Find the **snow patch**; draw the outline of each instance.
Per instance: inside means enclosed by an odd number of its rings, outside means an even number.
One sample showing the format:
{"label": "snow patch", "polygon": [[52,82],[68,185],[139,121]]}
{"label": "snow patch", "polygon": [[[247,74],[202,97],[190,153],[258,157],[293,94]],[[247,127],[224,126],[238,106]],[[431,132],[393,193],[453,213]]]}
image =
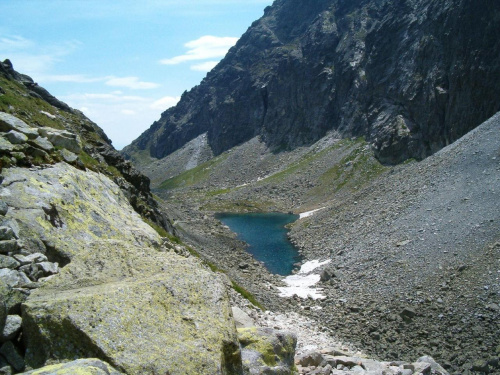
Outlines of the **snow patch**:
{"label": "snow patch", "polygon": [[299,219],[302,219],[311,216],[318,211],[325,209],[325,207],[322,207],[317,209],[305,212],[299,214]]}
{"label": "snow patch", "polygon": [[330,259],[321,262],[318,260],[309,261],[303,264],[299,272],[295,275],[287,276],[283,281],[289,286],[283,287],[278,287],[281,297],[291,297],[295,295],[305,299],[309,297],[313,299],[322,299],[326,297],[322,293],[323,288],[317,288],[313,287],[320,281],[320,275],[311,272],[321,266],[330,263]]}

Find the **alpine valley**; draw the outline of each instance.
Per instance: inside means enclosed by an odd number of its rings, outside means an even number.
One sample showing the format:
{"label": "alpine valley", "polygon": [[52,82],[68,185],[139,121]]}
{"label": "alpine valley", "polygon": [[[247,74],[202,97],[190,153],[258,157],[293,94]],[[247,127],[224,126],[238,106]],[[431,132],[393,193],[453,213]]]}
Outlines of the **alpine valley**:
{"label": "alpine valley", "polygon": [[[6,60],[0,63],[0,374],[336,374],[397,375],[500,374],[500,48],[500,1],[488,0],[275,0],[212,71],[137,139],[119,153],[100,127],[80,112],[57,99]],[[273,274],[246,251],[247,245],[219,221],[220,213],[255,213],[292,213],[300,217],[288,225],[288,236],[302,257],[289,277]]]}

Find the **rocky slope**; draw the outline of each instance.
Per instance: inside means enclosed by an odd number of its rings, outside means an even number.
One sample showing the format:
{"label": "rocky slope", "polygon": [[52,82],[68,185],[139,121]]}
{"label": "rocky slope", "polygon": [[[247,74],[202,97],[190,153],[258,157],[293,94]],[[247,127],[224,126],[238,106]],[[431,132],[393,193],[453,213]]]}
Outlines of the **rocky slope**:
{"label": "rocky slope", "polygon": [[[32,77],[16,72],[8,59],[0,63],[0,111],[4,112],[1,131],[11,133],[6,137],[16,146],[10,146],[4,142],[8,154],[4,155],[1,160],[1,168],[16,165],[27,167],[44,163],[51,163],[63,160],[72,164],[78,168],[98,171],[113,179],[121,188],[136,211],[149,220],[162,227],[170,228],[168,219],[159,211],[150,191],[148,178],[140,173],[113,148],[111,141],[101,129],[79,111],[71,108],[34,82]],[[9,125],[10,120],[8,115],[12,115],[28,124],[34,125],[35,129],[25,124],[18,128],[14,125]],[[37,145],[37,139],[48,139],[45,145]],[[21,129],[28,129],[26,135]]]}
{"label": "rocky slope", "polygon": [[301,0],[276,0],[272,7],[266,8],[264,16],[253,24],[216,68],[210,72],[200,85],[183,94],[178,105],[164,112],[157,122],[128,147],[124,149],[124,154],[140,165],[165,157],[205,133],[211,151],[215,156],[258,135],[275,151],[290,149],[315,142],[331,130],[338,130],[341,136],[364,136],[373,147],[377,158],[384,163],[396,163],[409,158],[422,159],[452,142],[500,110],[499,89],[495,79],[500,73],[500,45],[496,37],[500,32],[500,5],[492,0],[478,4],[472,0],[445,0],[438,2],[430,0],[360,0],[352,1],[330,0],[313,1]]}
{"label": "rocky slope", "polygon": [[[258,137],[155,186],[156,192],[167,200],[161,204],[168,208],[180,236],[200,249],[202,256],[222,268],[272,310],[299,311],[313,319],[323,332],[332,334],[379,358],[411,360],[421,355],[431,355],[453,372],[462,373],[483,368],[495,374],[498,356],[497,324],[499,309],[498,271],[500,233],[498,223],[500,141],[497,136],[500,123],[498,114],[463,138],[421,162],[412,162],[393,167],[380,166],[368,144],[361,139],[340,140],[334,132],[313,145],[275,154]],[[302,213],[320,209],[292,224],[290,236],[299,248],[305,260],[331,260],[330,264],[314,272],[324,279],[319,285],[326,297],[323,301],[295,298],[280,298],[278,288],[284,286],[280,277],[268,273],[264,267],[245,252],[243,244],[213,217],[214,212],[229,211],[235,212],[280,210]],[[173,163],[172,173],[191,144],[164,159]]]}

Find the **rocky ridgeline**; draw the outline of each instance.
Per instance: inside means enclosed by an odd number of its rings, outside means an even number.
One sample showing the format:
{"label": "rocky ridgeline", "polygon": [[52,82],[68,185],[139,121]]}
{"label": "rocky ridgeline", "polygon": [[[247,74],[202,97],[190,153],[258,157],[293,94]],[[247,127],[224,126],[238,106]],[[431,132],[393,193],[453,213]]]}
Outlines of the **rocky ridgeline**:
{"label": "rocky ridgeline", "polygon": [[253,23],[226,56],[199,85],[184,93],[176,106],[165,111],[159,120],[123,151],[140,164],[145,164],[145,154],[160,160],[206,132],[209,146],[216,156],[259,135],[275,151],[290,150],[302,145],[309,145],[322,138],[328,131],[337,130],[343,137],[364,136],[372,145],[379,160],[389,163],[397,163],[409,158],[423,159],[460,137],[500,110],[497,98],[500,93],[495,81],[500,71],[499,46],[495,36],[500,33],[498,19],[500,7],[495,1],[478,7],[474,0],[444,0],[438,3],[431,0],[317,0],[278,0],[265,9],[263,17]]}

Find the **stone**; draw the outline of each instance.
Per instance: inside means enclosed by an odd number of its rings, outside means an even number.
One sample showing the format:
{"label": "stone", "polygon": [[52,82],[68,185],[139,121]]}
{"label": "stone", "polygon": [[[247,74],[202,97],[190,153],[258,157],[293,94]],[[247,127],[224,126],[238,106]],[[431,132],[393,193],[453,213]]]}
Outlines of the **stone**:
{"label": "stone", "polygon": [[6,341],[8,342],[3,343],[0,349],[0,353],[14,369],[18,372],[23,370],[25,366],[24,360],[14,345],[11,341]]}
{"label": "stone", "polygon": [[13,257],[15,260],[19,262],[22,266],[31,264],[34,261],[28,258],[27,256],[20,254],[14,254]]}
{"label": "stone", "polygon": [[362,361],[360,358],[356,357],[337,356],[333,358],[335,358],[337,365],[341,364],[342,365],[350,368],[355,366],[362,365]]}
{"label": "stone", "polygon": [[1,367],[0,368],[0,375],[11,375],[13,374],[11,366],[6,363],[6,365]]}
{"label": "stone", "polygon": [[12,228],[4,226],[0,226],[0,240],[10,240],[15,238],[14,232],[13,232]]}
{"label": "stone", "polygon": [[0,112],[0,131],[4,132],[8,132],[12,130],[23,133],[27,131],[32,131],[32,128],[23,121],[16,117],[12,115],[8,114],[4,112]]}
{"label": "stone", "polygon": [[54,145],[46,138],[38,136],[36,139],[30,140],[27,142],[34,147],[42,150],[46,152],[50,152],[54,150]]}
{"label": "stone", "polygon": [[70,163],[70,164],[75,162],[78,159],[78,155],[64,148],[60,150],[59,149],[59,153],[65,162]]}
{"label": "stone", "polygon": [[77,135],[66,130],[61,130],[45,127],[38,129],[40,135],[46,138],[56,147],[61,147],[70,151],[76,154],[80,153],[82,148],[80,139]]}
{"label": "stone", "polygon": [[232,308],[232,312],[236,328],[252,327],[256,325],[255,324],[252,318],[237,306],[233,306]]}
{"label": "stone", "polygon": [[1,137],[0,138],[0,153],[9,153],[13,151],[14,151],[14,145],[13,145],[7,140]]}
{"label": "stone", "polygon": [[242,348],[242,360],[245,373],[259,373],[263,374],[267,373],[271,374],[276,373],[290,374],[290,369],[294,363],[294,357],[297,340],[295,334],[284,331],[278,331],[268,328],[262,328],[253,327],[249,328],[238,328],[238,338]]}
{"label": "stone", "polygon": [[12,257],[0,254],[0,268],[6,268],[13,269],[17,269],[21,264]]}
{"label": "stone", "polygon": [[433,372],[437,372],[441,374],[442,375],[449,375],[449,373],[440,365],[430,356],[423,356],[419,358],[418,358],[416,362],[421,362],[426,363],[430,365]]}
{"label": "stone", "polygon": [[324,359],[322,354],[318,352],[314,351],[310,352],[308,352],[303,354],[299,356],[296,360],[297,363],[304,367],[314,366],[318,366],[322,363]]}
{"label": "stone", "polygon": [[28,138],[25,134],[18,132],[14,130],[12,130],[6,134],[5,135],[4,137],[12,144],[22,144],[27,142]]}
{"label": "stone", "polygon": [[22,373],[21,375],[61,375],[65,374],[92,375],[123,375],[123,373],[118,371],[107,363],[95,358],[91,358],[89,359],[79,359],[74,361],[47,366],[34,370]]}
{"label": "stone", "polygon": [[8,210],[8,206],[4,201],[0,201],[0,215],[5,216],[7,214]]}
{"label": "stone", "polygon": [[432,369],[431,364],[424,362],[414,362],[416,363],[412,363],[413,369],[413,371],[415,375],[419,374],[426,375],[430,375]]}
{"label": "stone", "polygon": [[30,283],[30,281],[24,273],[9,269],[3,268],[5,269],[0,269],[0,277],[8,286],[12,288],[29,283]]}
{"label": "stone", "polygon": [[407,307],[408,308],[404,308],[401,312],[400,315],[402,319],[408,322],[410,321],[417,315],[415,311],[411,308]]}
{"label": "stone", "polygon": [[6,319],[5,325],[2,332],[1,338],[2,342],[3,342],[14,339],[19,332],[20,332],[22,324],[22,318],[18,315],[8,315]]}
{"label": "stone", "polygon": [[47,262],[40,262],[42,263],[37,263],[37,264],[43,272],[43,276],[47,276],[51,275],[56,274],[59,272],[59,268],[57,263]]}
{"label": "stone", "polygon": [[336,278],[337,276],[337,275],[334,269],[330,268],[327,268],[323,270],[320,275],[320,281],[324,282],[328,281],[333,278]]}
{"label": "stone", "polygon": [[3,330],[3,325],[5,322],[7,314],[21,314],[21,303],[25,301],[29,293],[27,290],[18,288],[11,288],[0,276],[0,330]]}
{"label": "stone", "polygon": [[37,252],[37,253],[30,254],[26,256],[25,257],[24,259],[30,263],[34,262],[36,263],[45,262],[48,260],[47,256],[41,253]]}
{"label": "stone", "polygon": [[17,251],[19,247],[18,244],[17,240],[2,240],[4,241],[0,241],[0,254],[6,254],[8,253]]}

